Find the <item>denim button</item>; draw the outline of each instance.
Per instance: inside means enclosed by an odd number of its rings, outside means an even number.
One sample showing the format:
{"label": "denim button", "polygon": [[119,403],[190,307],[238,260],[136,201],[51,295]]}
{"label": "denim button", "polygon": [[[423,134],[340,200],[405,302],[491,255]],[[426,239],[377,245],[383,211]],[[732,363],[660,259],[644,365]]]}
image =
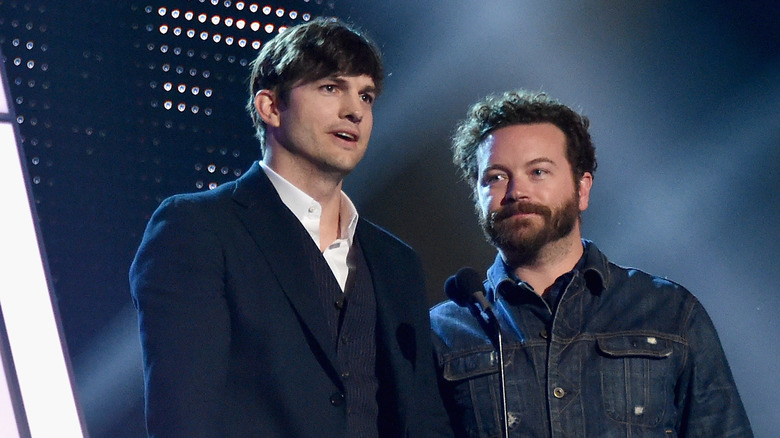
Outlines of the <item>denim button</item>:
{"label": "denim button", "polygon": [[562,399],[566,394],[565,390],[560,387],[556,387],[555,389],[554,387],[553,394],[554,396],[559,399]]}
{"label": "denim button", "polygon": [[549,335],[546,329],[542,329],[539,334],[541,338],[546,339],[548,339]]}
{"label": "denim button", "polygon": [[332,405],[337,407],[343,405],[345,401],[345,396],[344,394],[340,392],[335,392],[337,393],[333,393],[330,397],[330,402]]}

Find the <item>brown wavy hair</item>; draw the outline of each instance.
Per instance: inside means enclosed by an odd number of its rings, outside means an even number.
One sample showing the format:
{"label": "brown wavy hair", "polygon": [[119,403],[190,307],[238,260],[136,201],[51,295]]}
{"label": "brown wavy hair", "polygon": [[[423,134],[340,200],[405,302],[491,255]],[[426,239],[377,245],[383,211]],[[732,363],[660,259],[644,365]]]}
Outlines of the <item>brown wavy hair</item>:
{"label": "brown wavy hair", "polygon": [[476,153],[479,146],[488,134],[496,130],[510,125],[521,124],[552,123],[564,132],[567,142],[566,156],[573,170],[573,175],[576,186],[585,172],[594,173],[597,167],[595,151],[589,132],[589,120],[541,91],[536,93],[521,89],[488,96],[477,102],[470,108],[465,119],[458,123],[452,139],[453,162],[460,168],[463,177],[474,190],[477,184],[478,172]]}

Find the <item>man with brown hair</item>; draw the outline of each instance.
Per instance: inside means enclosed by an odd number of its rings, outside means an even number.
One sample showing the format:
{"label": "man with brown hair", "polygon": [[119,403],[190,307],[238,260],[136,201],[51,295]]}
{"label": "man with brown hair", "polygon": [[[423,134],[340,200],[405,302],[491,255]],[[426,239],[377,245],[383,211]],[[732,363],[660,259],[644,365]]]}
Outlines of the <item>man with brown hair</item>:
{"label": "man with brown hair", "polygon": [[[611,264],[592,242],[582,239],[580,214],[588,207],[596,163],[595,150],[588,130],[589,120],[545,94],[520,90],[487,97],[474,105],[453,138],[454,160],[472,187],[480,224],[498,254],[483,283],[488,294],[481,310],[468,303],[468,295],[483,293],[479,275],[471,282],[466,274],[456,276],[455,290],[465,284],[475,290],[453,291],[454,299],[431,309],[434,345],[439,364],[442,393],[457,436],[476,437],[516,436],[522,437],[751,437],[751,429],[713,324],[697,299],[680,285],[644,272]],[[492,311],[494,317],[484,321],[479,313]]]}
{"label": "man with brown hair", "polygon": [[360,162],[367,148],[373,122],[372,104],[381,90],[383,74],[378,48],[360,32],[336,20],[321,19],[290,28],[266,43],[254,62],[250,85],[249,109],[261,143],[262,159],[239,179],[207,192],[175,196],[164,201],[151,219],[130,273],[133,296],[138,309],[145,368],[147,430],[154,437],[334,437],[431,437],[451,434],[436,386],[422,268],[417,253],[395,237],[357,215],[355,207],[341,189],[343,179]]}

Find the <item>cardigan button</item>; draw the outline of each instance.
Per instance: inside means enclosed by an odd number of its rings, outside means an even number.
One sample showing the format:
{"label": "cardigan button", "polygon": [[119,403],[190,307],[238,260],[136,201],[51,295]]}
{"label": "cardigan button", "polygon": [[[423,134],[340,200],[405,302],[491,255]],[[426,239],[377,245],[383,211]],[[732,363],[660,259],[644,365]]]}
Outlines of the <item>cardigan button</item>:
{"label": "cardigan button", "polygon": [[337,393],[333,393],[330,397],[330,402],[333,406],[337,407],[343,405],[345,401],[345,396],[344,394],[340,392],[335,392]]}

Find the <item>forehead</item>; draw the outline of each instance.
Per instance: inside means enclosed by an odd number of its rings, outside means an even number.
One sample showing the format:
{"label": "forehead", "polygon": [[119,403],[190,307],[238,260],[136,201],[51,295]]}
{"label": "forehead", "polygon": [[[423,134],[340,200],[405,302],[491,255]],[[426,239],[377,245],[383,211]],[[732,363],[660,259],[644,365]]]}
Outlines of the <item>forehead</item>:
{"label": "forehead", "polygon": [[566,138],[564,134],[558,127],[551,123],[539,123],[535,124],[516,124],[500,128],[490,133],[479,145],[477,151],[478,167],[483,168],[489,164],[505,163],[520,164],[542,159],[546,159],[555,163],[566,160]]}

